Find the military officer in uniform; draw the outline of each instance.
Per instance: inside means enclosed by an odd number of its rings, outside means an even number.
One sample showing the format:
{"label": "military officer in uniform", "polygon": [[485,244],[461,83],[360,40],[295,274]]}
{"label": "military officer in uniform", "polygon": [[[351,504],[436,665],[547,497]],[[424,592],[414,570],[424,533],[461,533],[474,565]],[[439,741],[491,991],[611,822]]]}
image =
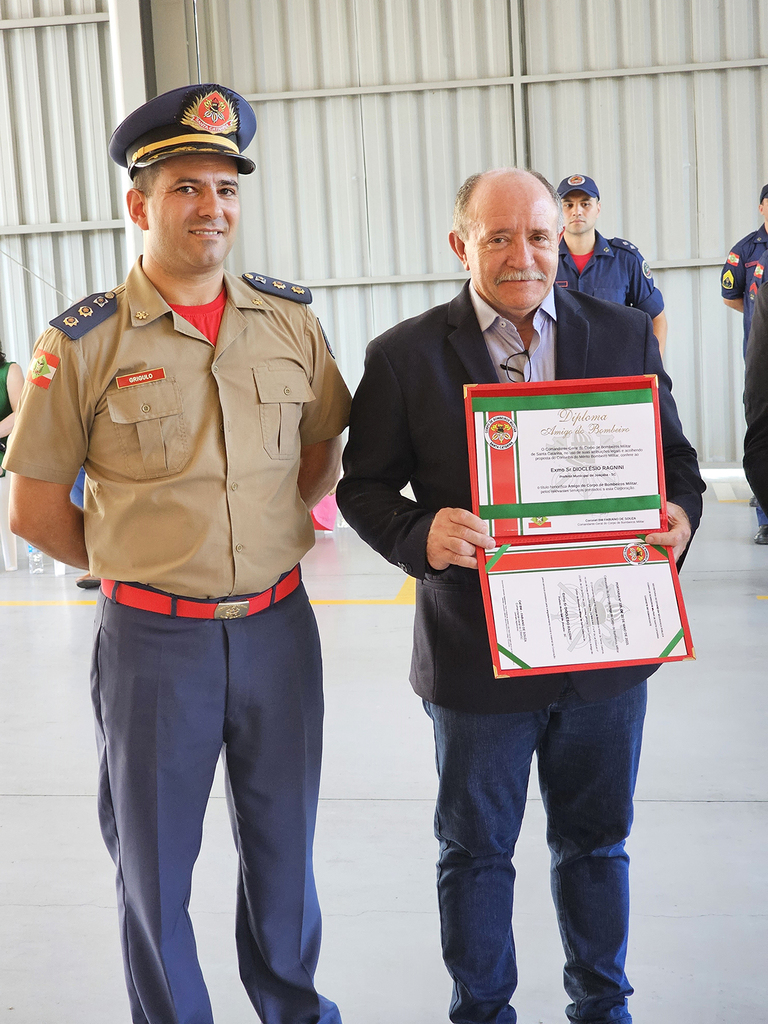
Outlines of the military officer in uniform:
{"label": "military officer in uniform", "polygon": [[[37,342],[6,463],[15,475],[11,512],[14,531],[59,560],[87,569],[102,580],[95,627],[92,688],[100,756],[99,810],[103,836],[115,862],[125,971],[133,1024],[211,1024],[213,1017],[197,956],[188,905],[206,805],[218,757],[223,749],[229,805],[239,861],[236,937],[241,977],[257,1014],[265,1024],[340,1024],[337,1006],[316,992],[313,979],[320,944],[320,915],[311,868],[321,749],[322,691],[318,633],[297,565],[314,540],[309,510],[338,480],[340,435],[347,422],[349,396],[304,288],[261,274],[231,275],[223,270],[239,221],[239,176],[255,169],[243,152],[256,131],[254,114],[244,98],[217,84],[173,89],[134,111],[113,134],[109,154],[132,175],[127,209],[144,234],[144,251],[123,285],[85,299],[53,321]],[[84,512],[69,502],[69,490],[82,464],[87,474]]]}
{"label": "military officer in uniform", "polygon": [[667,323],[662,295],[654,283],[650,267],[634,244],[618,237],[606,239],[594,228],[601,208],[599,191],[593,179],[585,175],[575,174],[559,182],[558,191],[563,204],[564,232],[559,248],[559,263],[556,284],[600,298],[641,309],[652,317],[654,333],[663,355],[667,334]]}
{"label": "military officer in uniform", "polygon": [[[737,242],[729,252],[721,273],[721,294],[725,305],[743,314],[743,351],[745,359],[757,292],[763,282],[768,243],[768,183],[760,191],[758,211],[763,219],[763,225]],[[759,545],[768,545],[768,517],[758,503],[756,507],[757,527],[754,542]],[[757,501],[753,497],[752,504]]]}

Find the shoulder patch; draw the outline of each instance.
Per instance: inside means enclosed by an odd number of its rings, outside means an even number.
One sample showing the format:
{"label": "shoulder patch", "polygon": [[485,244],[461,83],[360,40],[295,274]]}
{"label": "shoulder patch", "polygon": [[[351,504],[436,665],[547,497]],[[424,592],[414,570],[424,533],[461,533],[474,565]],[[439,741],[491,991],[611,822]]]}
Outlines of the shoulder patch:
{"label": "shoulder patch", "polygon": [[117,300],[114,292],[108,291],[93,294],[82,300],[49,322],[51,326],[61,331],[72,340],[77,340],[94,328],[102,323],[117,311]]}
{"label": "shoulder patch", "polygon": [[740,255],[733,250],[729,252],[727,259],[727,263],[732,264],[730,265],[738,266],[740,261]]}
{"label": "shoulder patch", "polygon": [[26,378],[27,381],[47,391],[50,386],[60,362],[60,358],[40,348],[36,348],[29,366]]}
{"label": "shoulder patch", "polygon": [[242,275],[243,279],[255,289],[268,294],[297,302],[308,304],[312,302],[312,295],[309,289],[290,282],[279,280],[260,274],[247,272]]}
{"label": "shoulder patch", "polygon": [[734,278],[730,270],[726,270],[722,276],[722,281],[721,281],[723,289],[730,290],[734,288]]}

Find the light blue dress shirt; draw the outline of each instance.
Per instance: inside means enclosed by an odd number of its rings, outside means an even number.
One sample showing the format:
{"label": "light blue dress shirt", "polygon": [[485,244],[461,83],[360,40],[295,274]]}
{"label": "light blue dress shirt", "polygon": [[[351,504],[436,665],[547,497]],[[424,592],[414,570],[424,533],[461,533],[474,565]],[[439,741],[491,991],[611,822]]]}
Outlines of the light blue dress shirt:
{"label": "light blue dress shirt", "polygon": [[[520,370],[525,369],[525,380],[536,381],[551,380],[555,379],[556,357],[556,315],[553,289],[550,289],[535,314],[533,321],[534,333],[529,348],[530,362],[521,358],[512,361],[511,365]],[[474,286],[470,283],[470,297],[490,356],[500,382],[508,383],[509,379],[502,365],[508,356],[522,352],[525,347],[517,330],[511,322],[502,316],[479,295]],[[521,379],[515,375],[514,380]]]}

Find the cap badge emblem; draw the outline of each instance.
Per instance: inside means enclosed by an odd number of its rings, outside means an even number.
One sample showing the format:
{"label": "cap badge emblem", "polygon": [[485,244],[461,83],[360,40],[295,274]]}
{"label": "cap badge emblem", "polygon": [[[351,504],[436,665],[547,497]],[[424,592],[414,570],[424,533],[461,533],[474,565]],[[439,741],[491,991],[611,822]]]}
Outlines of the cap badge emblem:
{"label": "cap badge emblem", "polygon": [[239,123],[237,114],[230,104],[219,91],[213,91],[194,98],[185,109],[181,118],[181,123],[200,131],[217,134],[232,134],[238,131]]}
{"label": "cap badge emblem", "polygon": [[572,175],[568,180],[568,185],[579,185],[585,183],[585,178],[581,175]]}

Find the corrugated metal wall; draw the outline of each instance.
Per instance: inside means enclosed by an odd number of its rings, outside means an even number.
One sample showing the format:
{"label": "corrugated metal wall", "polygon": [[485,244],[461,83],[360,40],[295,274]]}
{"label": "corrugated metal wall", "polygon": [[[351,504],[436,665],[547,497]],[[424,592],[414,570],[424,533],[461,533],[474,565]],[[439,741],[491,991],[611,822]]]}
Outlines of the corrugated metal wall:
{"label": "corrugated metal wall", "polygon": [[759,0],[593,0],[579,4],[578,18],[567,0],[535,0],[526,4],[524,46],[531,164],[557,178],[584,169],[598,181],[602,193],[601,233],[632,239],[649,259],[665,298],[669,330],[666,363],[676,385],[676,395],[685,426],[705,462],[740,461],[743,426],[741,395],[743,379],[742,317],[725,307],[720,297],[719,270],[732,243],[761,224],[757,209],[760,186],[768,179],[768,138],[763,128],[768,100],[768,7]]}
{"label": "corrugated metal wall", "polygon": [[83,295],[116,284],[124,277],[123,224],[117,174],[107,157],[106,144],[113,126],[107,0],[2,0],[0,9],[0,334],[6,352],[25,368],[35,339],[50,318]]}
{"label": "corrugated metal wall", "polygon": [[[514,158],[512,98],[509,86],[475,87],[474,82],[510,74],[510,32],[506,1],[424,0],[420,2],[359,0],[242,2],[238,0],[218,0],[207,7],[203,59],[208,74],[228,80],[253,101],[260,127],[251,149],[258,164],[257,174],[243,186],[244,224],[237,261],[250,268],[312,282],[316,308],[327,327],[347,379],[354,385],[359,378],[366,341],[393,323],[450,297],[457,289],[461,269],[446,243],[456,186],[479,165],[509,164]],[[445,88],[445,82],[460,80],[467,88]]]}
{"label": "corrugated metal wall", "polygon": [[[603,190],[602,232],[631,238],[650,260],[665,296],[670,327],[667,361],[687,428],[706,462],[738,461],[742,434],[740,317],[721,304],[717,271],[731,243],[758,225],[756,194],[768,175],[768,136],[761,130],[768,106],[768,11],[760,0],[516,0],[211,0],[199,5],[203,78],[229,82],[253,101],[261,127],[252,148],[259,170],[244,186],[244,229],[231,266],[265,271],[309,283],[350,384],[357,382],[367,340],[395,322],[454,295],[463,276],[446,242],[453,196],[464,176],[480,168],[515,163],[537,167],[555,181],[576,170],[591,172]],[[0,329],[7,351],[24,364],[35,337],[67,300],[79,297],[123,278],[122,184],[105,151],[115,119],[110,77],[108,0],[0,0]]]}
{"label": "corrugated metal wall", "polygon": [[213,0],[200,8],[203,78],[227,81],[251,99],[260,123],[253,149],[259,171],[244,188],[244,231],[233,264],[310,283],[348,380],[357,382],[367,341],[388,326],[454,294],[462,277],[446,242],[453,196],[464,177],[477,169],[515,163],[534,166],[555,181],[577,170],[594,175],[603,192],[602,233],[631,238],[650,260],[665,296],[670,329],[667,360],[685,424],[706,463],[739,460],[741,440],[741,319],[720,300],[718,268],[732,243],[758,225],[757,195],[768,174],[768,136],[761,129],[768,107],[768,8],[759,0],[520,0]]}

